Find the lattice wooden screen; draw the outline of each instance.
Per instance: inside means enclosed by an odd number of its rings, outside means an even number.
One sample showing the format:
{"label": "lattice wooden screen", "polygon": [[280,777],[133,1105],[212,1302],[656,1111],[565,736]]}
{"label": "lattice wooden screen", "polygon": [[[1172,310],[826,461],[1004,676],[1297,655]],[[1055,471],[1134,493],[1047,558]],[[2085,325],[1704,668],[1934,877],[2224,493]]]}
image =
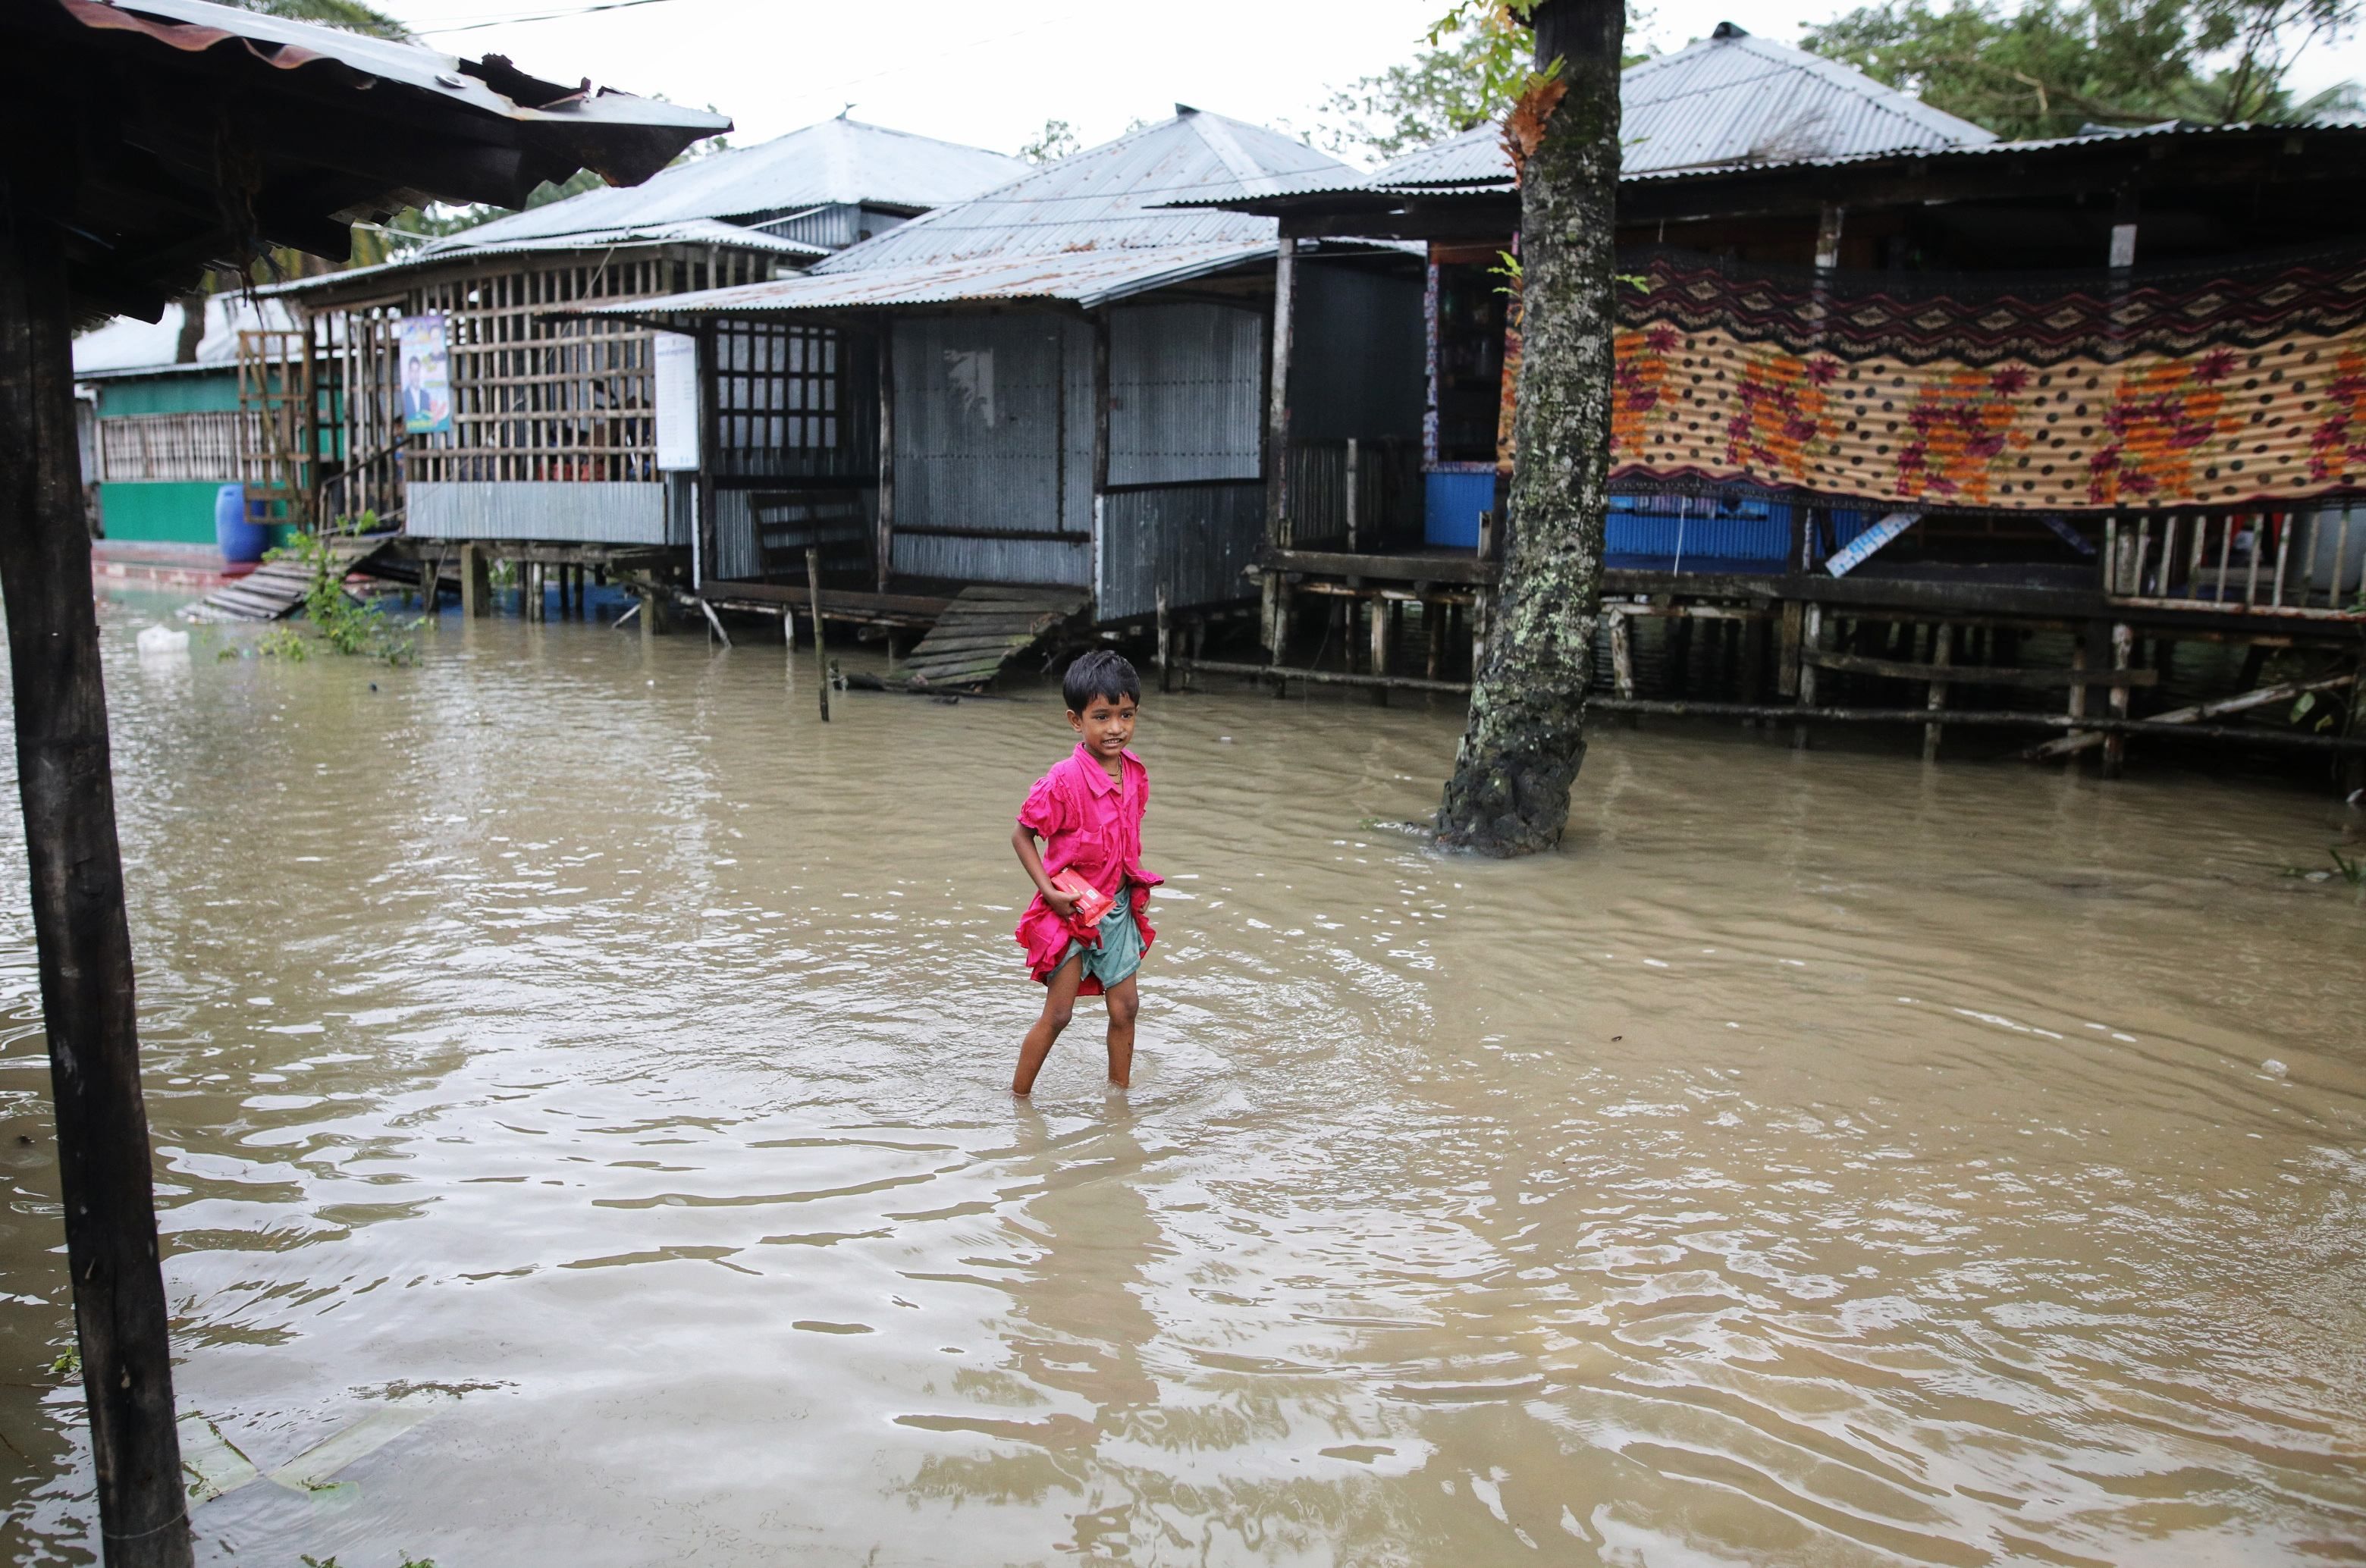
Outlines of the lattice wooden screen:
{"label": "lattice wooden screen", "polygon": [[[697,261],[659,254],[518,265],[432,280],[398,299],[345,311],[345,374],[352,446],[359,468],[369,467],[372,455],[400,450],[404,478],[421,480],[656,480],[651,332],[636,324],[592,320],[550,320],[545,313],[571,305],[610,302],[760,279],[771,275],[771,258],[749,253],[726,253]],[[400,370],[395,322],[401,316],[433,313],[446,317],[454,426],[450,433],[404,436],[400,418]]]}

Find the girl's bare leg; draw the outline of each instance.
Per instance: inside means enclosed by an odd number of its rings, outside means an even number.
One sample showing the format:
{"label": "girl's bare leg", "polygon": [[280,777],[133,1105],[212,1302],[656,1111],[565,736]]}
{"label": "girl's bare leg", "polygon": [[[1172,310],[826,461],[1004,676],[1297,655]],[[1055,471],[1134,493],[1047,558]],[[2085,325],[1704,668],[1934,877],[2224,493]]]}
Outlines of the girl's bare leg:
{"label": "girl's bare leg", "polygon": [[1121,1089],[1129,1087],[1133,1048],[1135,1021],[1138,1010],[1138,989],[1135,977],[1131,976],[1107,993],[1109,1078],[1111,1085]]}
{"label": "girl's bare leg", "polygon": [[1070,957],[1054,973],[1047,984],[1043,1012],[1024,1038],[1010,1090],[1019,1097],[1028,1096],[1053,1044],[1070,1021],[1083,975],[1082,953]]}

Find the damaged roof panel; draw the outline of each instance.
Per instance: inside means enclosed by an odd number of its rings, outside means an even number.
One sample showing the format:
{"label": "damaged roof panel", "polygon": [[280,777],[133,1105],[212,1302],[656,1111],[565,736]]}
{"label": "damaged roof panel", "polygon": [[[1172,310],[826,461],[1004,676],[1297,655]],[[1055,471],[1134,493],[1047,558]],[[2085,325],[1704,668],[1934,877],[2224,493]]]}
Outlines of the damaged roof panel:
{"label": "damaged roof panel", "polygon": [[828,272],[818,269],[771,281],[636,301],[588,310],[583,314],[666,318],[744,316],[798,311],[1034,300],[1069,302],[1086,309],[1143,291],[1196,278],[1271,255],[1275,242],[1266,239],[1103,250],[1082,246],[1066,252],[944,259]]}

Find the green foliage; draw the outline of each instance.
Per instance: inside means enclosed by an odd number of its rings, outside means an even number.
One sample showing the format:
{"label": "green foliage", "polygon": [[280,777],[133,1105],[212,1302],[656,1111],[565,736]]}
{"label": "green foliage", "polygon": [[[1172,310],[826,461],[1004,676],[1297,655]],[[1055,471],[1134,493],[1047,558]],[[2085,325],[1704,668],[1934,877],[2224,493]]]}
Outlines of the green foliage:
{"label": "green foliage", "polygon": [[[397,665],[416,662],[416,644],[387,618],[378,605],[357,600],[344,588],[344,566],[332,544],[340,530],[325,528],[318,532],[299,534],[290,546],[269,552],[269,558],[297,560],[309,568],[312,578],[304,604],[304,615],[321,641],[341,655],[371,657]],[[264,656],[299,663],[309,656],[310,642],[284,626],[266,637],[259,649]],[[377,528],[375,513],[365,512],[344,532],[368,533]]]}
{"label": "green foliage", "polygon": [[406,1551],[402,1555],[401,1568],[436,1568],[434,1559],[412,1559]]}
{"label": "green foliage", "polygon": [[62,1379],[79,1375],[81,1369],[81,1358],[77,1348],[58,1355],[49,1365],[49,1370],[51,1374]]}
{"label": "green foliage", "polygon": [[2323,110],[2355,97],[2353,85],[2297,104],[2284,85],[2294,62],[2309,45],[2346,35],[2359,20],[2361,0],[2037,0],[2013,10],[1994,0],[1949,0],[1944,10],[1925,0],[1878,0],[1806,30],[1801,45],[2011,138],[2074,134],[2085,124],[2135,125],[2176,118],[2203,124],[2294,118]]}
{"label": "green foliage", "polygon": [[307,1568],[340,1568],[338,1559],[333,1555],[326,1559],[319,1559],[308,1553],[299,1554],[299,1562]]}
{"label": "green foliage", "polygon": [[1078,152],[1080,143],[1069,121],[1054,118],[1047,118],[1041,131],[1020,146],[1016,154],[1031,164],[1040,164],[1052,163]]}
{"label": "green foliage", "polygon": [[2366,886],[2366,857],[2355,860],[2345,857],[2338,846],[2329,846],[2328,852],[2339,874],[2351,886]]}
{"label": "green foliage", "polygon": [[1499,55],[1518,56],[1523,39],[1491,11],[1474,16],[1464,6],[1438,23],[1429,35],[1429,46],[1412,59],[1335,93],[1324,107],[1317,141],[1334,153],[1356,153],[1385,161],[1502,118],[1517,88],[1508,88]]}
{"label": "green foliage", "polygon": [[409,41],[411,36],[400,20],[355,0],[227,0],[228,4],[252,11],[292,20],[321,24],[370,36],[400,41]]}

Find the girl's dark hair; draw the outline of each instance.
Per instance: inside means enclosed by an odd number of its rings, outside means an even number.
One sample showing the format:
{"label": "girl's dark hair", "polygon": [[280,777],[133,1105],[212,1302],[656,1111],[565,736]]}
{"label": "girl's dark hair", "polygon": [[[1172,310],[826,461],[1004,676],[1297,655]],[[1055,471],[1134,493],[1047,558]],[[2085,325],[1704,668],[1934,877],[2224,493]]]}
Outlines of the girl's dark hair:
{"label": "girl's dark hair", "polygon": [[1141,684],[1132,664],[1113,650],[1103,649],[1086,652],[1069,664],[1064,677],[1064,696],[1067,709],[1081,714],[1097,696],[1114,702],[1121,697],[1141,700]]}

